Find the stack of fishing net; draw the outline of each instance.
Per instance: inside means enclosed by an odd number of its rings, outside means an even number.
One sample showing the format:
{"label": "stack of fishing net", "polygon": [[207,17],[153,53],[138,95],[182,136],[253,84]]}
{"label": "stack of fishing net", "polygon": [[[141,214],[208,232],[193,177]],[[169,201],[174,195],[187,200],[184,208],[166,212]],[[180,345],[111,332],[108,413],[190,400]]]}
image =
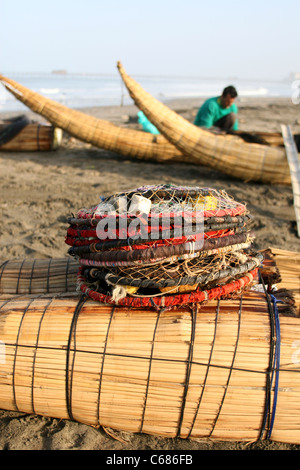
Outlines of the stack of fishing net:
{"label": "stack of fishing net", "polygon": [[80,265],[77,281],[79,290],[95,300],[107,304],[137,307],[171,308],[191,304],[199,303],[212,299],[226,298],[237,295],[252,284],[263,257],[252,249],[253,236],[249,228],[251,217],[245,205],[235,201],[224,192],[209,188],[189,187],[180,187],[168,184],[164,185],[141,187],[131,191],[121,192],[102,199],[98,205],[88,209],[83,209],[68,220],[70,225],[67,232],[66,243],[71,246],[68,253],[77,258]]}

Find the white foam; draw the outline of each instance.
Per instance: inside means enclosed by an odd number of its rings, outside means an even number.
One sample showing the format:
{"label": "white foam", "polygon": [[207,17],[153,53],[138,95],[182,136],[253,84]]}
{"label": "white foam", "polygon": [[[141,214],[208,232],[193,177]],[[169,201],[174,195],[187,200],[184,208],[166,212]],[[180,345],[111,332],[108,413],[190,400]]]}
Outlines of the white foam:
{"label": "white foam", "polygon": [[41,88],[40,91],[40,93],[45,94],[57,94],[61,91],[60,90],[59,88],[55,88],[51,89]]}
{"label": "white foam", "polygon": [[[132,104],[132,100],[124,85],[120,81],[119,77],[88,77],[53,76],[53,75],[37,77],[27,75],[14,77],[17,81],[30,89],[72,108],[77,108],[93,106],[105,106],[125,104]],[[219,95],[225,86],[233,84],[236,88],[240,97],[291,96],[293,91],[289,83],[254,80],[225,79],[206,79],[171,77],[145,77],[139,82],[144,89],[159,100],[187,98],[207,98]],[[0,85],[0,99],[1,111],[23,110],[27,108]]]}
{"label": "white foam", "polygon": [[238,92],[239,96],[266,96],[269,94],[269,90],[266,88],[261,87],[256,89],[250,90],[241,90]]}

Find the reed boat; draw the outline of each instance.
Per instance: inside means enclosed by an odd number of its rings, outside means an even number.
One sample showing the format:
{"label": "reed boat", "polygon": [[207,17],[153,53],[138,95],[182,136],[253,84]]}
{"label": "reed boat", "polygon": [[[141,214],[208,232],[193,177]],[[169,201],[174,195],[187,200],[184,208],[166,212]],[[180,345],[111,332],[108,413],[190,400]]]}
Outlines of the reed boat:
{"label": "reed boat", "polygon": [[15,259],[3,261],[0,265],[0,294],[22,295],[23,294],[58,294],[76,291],[76,279],[79,266],[78,262],[72,257],[67,258],[43,259]]}
{"label": "reed boat", "polygon": [[232,134],[243,139],[246,142],[253,143],[257,143],[274,147],[284,147],[284,140],[281,132],[268,132],[258,131],[252,132],[240,130],[241,131],[233,131]]}
{"label": "reed boat", "polygon": [[0,120],[0,151],[44,151],[55,150],[60,146],[62,138],[62,133],[61,129],[45,123],[39,123],[28,119],[25,115],[21,115],[14,118]]}
{"label": "reed boat", "polygon": [[285,150],[282,146],[273,146],[247,142],[235,135],[216,134],[194,125],[153,97],[147,92],[131,77],[127,73],[119,61],[117,67],[130,95],[138,108],[141,109],[154,126],[175,146],[194,163],[198,163],[204,166],[209,167],[244,181],[255,181],[272,184],[291,185],[290,172]]}
{"label": "reed boat", "polygon": [[76,110],[71,109],[39,94],[10,79],[4,77],[0,74],[0,80],[7,90],[13,94],[16,98],[36,113],[42,116],[54,126],[58,127],[72,136],[84,142],[89,143],[99,148],[118,153],[122,155],[145,160],[151,160],[164,162],[169,160],[174,161],[188,161],[176,147],[169,143],[167,139],[160,135],[154,136],[148,133],[137,130],[124,128],[115,125],[105,120],[98,119]]}
{"label": "reed boat", "polygon": [[[168,311],[160,310],[117,307],[100,304],[75,292],[75,287],[67,293],[65,277],[72,281],[76,262],[68,265],[68,259],[5,261],[0,268],[0,408],[8,410],[77,421],[91,426],[170,437],[195,438],[229,441],[254,441],[268,439],[272,441],[300,444],[300,378],[299,355],[300,327],[299,308],[299,254],[271,248],[266,255],[261,273],[266,289],[253,289],[235,298],[209,302],[194,308],[179,308]],[[296,315],[289,314],[292,298],[297,310]],[[272,293],[270,289],[275,281],[278,289]],[[55,291],[49,292],[49,287],[54,281]],[[49,280],[42,285],[40,279]]]}
{"label": "reed boat", "polygon": [[[98,119],[81,112],[71,109],[30,90],[22,85],[10,79],[0,75],[0,81],[15,97],[36,113],[41,115],[51,123],[76,138],[100,148],[114,152],[124,156],[145,160],[161,162],[182,162],[208,166],[224,171],[243,180],[252,179],[269,183],[275,183],[290,184],[290,180],[281,133],[251,132],[239,132],[234,136],[216,136],[204,131],[199,131],[203,137],[201,147],[205,149],[205,157],[200,157],[192,152],[183,152],[162,135],[153,135],[147,132],[117,126],[105,120]],[[257,167],[264,168],[269,162],[274,153],[274,163],[279,162],[281,166],[276,169],[268,167],[268,174],[256,168],[255,175],[247,168],[243,171],[236,167],[236,162],[240,163],[240,159],[236,155],[240,150],[242,157],[248,151],[247,163],[254,167],[254,163],[248,161],[248,156],[257,153],[257,148],[264,152],[270,145],[269,158]],[[235,154],[227,159],[227,153],[234,142]],[[258,146],[254,144],[258,140],[265,144]],[[278,177],[282,167],[285,171]],[[209,156],[217,151],[216,156]]]}

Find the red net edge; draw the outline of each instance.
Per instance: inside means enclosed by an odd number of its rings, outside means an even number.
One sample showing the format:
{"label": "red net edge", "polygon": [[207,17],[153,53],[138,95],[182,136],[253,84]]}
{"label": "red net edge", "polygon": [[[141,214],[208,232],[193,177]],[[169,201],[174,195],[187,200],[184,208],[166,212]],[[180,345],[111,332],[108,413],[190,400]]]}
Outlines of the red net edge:
{"label": "red net edge", "polygon": [[199,303],[211,300],[216,300],[227,296],[233,293],[236,293],[245,287],[253,281],[257,275],[259,269],[258,267],[250,271],[240,278],[222,286],[217,287],[207,290],[198,289],[192,292],[183,294],[179,294],[157,297],[130,297],[128,296],[122,299],[117,303],[112,300],[112,296],[105,295],[92,290],[85,284],[85,280],[82,274],[84,267],[80,267],[78,271],[77,281],[80,291],[95,301],[105,304],[109,304],[122,307],[151,308],[161,308],[181,306]]}
{"label": "red net edge", "polygon": [[[191,217],[196,217],[200,215],[206,218],[215,217],[222,217],[227,215],[232,216],[244,215],[247,211],[246,205],[236,202],[236,207],[229,208],[223,209],[219,209],[199,211],[188,211],[180,213],[175,212],[157,213],[150,213],[147,215],[154,218],[169,217],[171,218],[185,214]],[[111,217],[128,218],[132,217],[132,214],[122,214],[108,215],[110,214],[103,215],[95,214],[94,211],[96,210],[97,206],[90,209],[82,209],[78,211],[76,215],[78,219],[95,219],[100,220],[107,217]]]}
{"label": "red net edge", "polygon": [[[202,239],[224,237],[235,234],[234,230],[229,229],[225,229],[216,231],[209,232],[205,232],[203,238],[203,234],[199,234],[186,236],[179,238],[157,239],[149,240],[149,242],[138,245],[123,246],[121,247],[113,248],[110,250],[116,249],[120,250],[145,249],[150,247],[154,245],[157,246],[163,246],[172,244],[177,245],[182,244],[188,242],[198,241]],[[94,244],[100,241],[100,239],[96,238],[89,240],[79,240],[70,236],[65,236],[65,243],[70,246],[86,246]],[[119,238],[117,237],[111,240],[116,240]],[[105,241],[110,241],[110,239],[106,239]]]}

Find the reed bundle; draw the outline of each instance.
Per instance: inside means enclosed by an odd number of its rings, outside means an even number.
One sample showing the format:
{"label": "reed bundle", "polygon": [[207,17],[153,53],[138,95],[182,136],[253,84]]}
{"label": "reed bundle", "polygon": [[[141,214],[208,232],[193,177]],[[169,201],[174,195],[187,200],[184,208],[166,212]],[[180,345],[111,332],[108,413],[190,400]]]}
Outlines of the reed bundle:
{"label": "reed bundle", "polygon": [[281,281],[280,286],[285,289],[292,294],[295,301],[297,311],[297,315],[300,316],[300,268],[299,270],[300,262],[300,253],[280,249],[276,248],[272,248],[271,251],[281,276]]}
{"label": "reed bundle", "polygon": [[0,81],[5,87],[10,92],[20,101],[30,108],[33,111],[41,115],[56,127],[60,128],[72,136],[80,140],[91,144],[97,147],[124,155],[145,160],[153,160],[167,162],[168,160],[175,161],[188,161],[177,148],[161,135],[154,136],[146,132],[130,129],[123,128],[104,120],[98,119],[84,113],[69,108],[43,96],[4,76],[0,75]]}
{"label": "reed bundle", "polygon": [[49,125],[31,121],[24,115],[13,118],[0,121],[0,150],[7,151],[43,151],[54,150],[58,148],[62,139],[62,130]]}
{"label": "reed bundle", "polygon": [[[105,306],[74,294],[56,294],[12,296],[2,294],[0,301],[0,407],[4,409],[74,420],[94,426],[102,426],[133,432],[141,432],[168,437],[195,438],[247,441],[269,438],[276,441],[300,444],[299,412],[300,376],[298,350],[295,344],[300,334],[299,318],[280,315],[280,334],[265,294],[252,291],[237,299],[214,301],[193,309],[184,308],[168,311]],[[280,341],[280,363],[274,366],[273,359],[278,347]],[[280,382],[272,379],[272,372]]]}
{"label": "reed bundle", "polygon": [[74,259],[68,258],[58,258],[56,259],[38,259],[8,260],[0,264],[0,293],[13,294],[26,294],[55,293],[74,291],[76,290],[76,281],[78,269],[78,264]]}
{"label": "reed bundle", "polygon": [[49,125],[29,124],[13,139],[0,147],[0,150],[5,151],[43,151],[56,150],[60,145],[62,136],[61,134],[61,130]]}
{"label": "reed bundle", "polygon": [[148,93],[133,79],[127,74],[122,65],[118,63],[118,69],[130,95],[138,108],[142,110],[148,118],[166,138],[193,162],[197,162],[203,165],[220,171],[231,176],[247,181],[260,181],[266,183],[291,185],[291,181],[289,168],[284,148],[245,142],[236,136],[230,135],[216,134],[192,124],[162,103],[157,100]]}
{"label": "reed bundle", "polygon": [[236,135],[242,138],[247,142],[253,142],[260,143],[264,145],[267,145],[277,147],[284,147],[284,143],[282,135],[282,133],[278,132],[268,132],[260,131],[252,132],[246,131],[248,132],[242,131],[234,131],[234,135]]}
{"label": "reed bundle", "polygon": [[[289,289],[296,295],[295,303],[299,313],[299,254],[271,248],[266,254],[261,272],[267,285],[261,293],[253,289],[228,300],[212,301],[190,308],[165,309],[129,308],[109,306],[64,291],[70,283],[61,277],[54,294],[48,294],[47,284],[39,287],[40,294],[28,295],[18,293],[15,280],[25,274],[26,262],[8,262],[1,267],[0,291],[11,282],[11,294],[0,295],[0,408],[66,419],[71,419],[94,426],[103,426],[133,432],[141,432],[168,437],[199,438],[246,441],[269,438],[274,441],[300,444],[299,407],[300,380],[299,351],[300,318],[289,315],[291,298],[283,292]],[[39,275],[43,278],[52,273],[45,260],[35,260],[33,264],[40,266]],[[62,274],[70,273],[70,260],[51,260],[51,266],[60,265]],[[271,291],[273,282],[280,284]]]}

